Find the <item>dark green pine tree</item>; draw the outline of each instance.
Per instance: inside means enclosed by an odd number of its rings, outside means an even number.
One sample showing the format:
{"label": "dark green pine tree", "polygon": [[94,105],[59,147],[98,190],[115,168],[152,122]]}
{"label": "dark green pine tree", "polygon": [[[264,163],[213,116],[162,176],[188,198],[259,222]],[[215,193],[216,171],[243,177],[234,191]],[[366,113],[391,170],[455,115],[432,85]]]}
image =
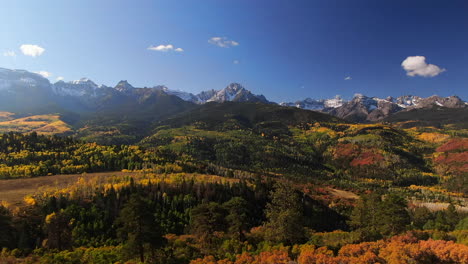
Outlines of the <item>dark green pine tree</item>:
{"label": "dark green pine tree", "polygon": [[226,212],[222,206],[215,202],[211,202],[209,203],[203,203],[195,207],[191,211],[191,219],[190,223],[191,233],[198,237],[203,248],[205,253],[209,253],[215,243],[215,232],[224,231],[226,226],[225,219]]}
{"label": "dark green pine tree", "polygon": [[123,207],[118,218],[116,220],[116,224],[118,227],[117,234],[124,244],[124,249],[129,257],[139,256],[141,262],[145,262],[145,248],[149,248],[151,250],[151,254],[154,255],[155,251],[165,244],[166,240],[163,236],[159,223],[157,223],[152,210],[150,201],[146,200],[139,194],[133,193]]}
{"label": "dark green pine tree", "polygon": [[372,193],[371,194],[363,195],[357,203],[352,212],[350,218],[349,225],[360,232],[362,240],[374,240],[380,238],[380,236],[378,228],[381,222],[380,221],[378,213],[380,209],[381,198],[379,194]]}
{"label": "dark green pine tree", "polygon": [[223,205],[227,212],[226,221],[228,225],[228,233],[236,239],[241,241],[245,240],[244,232],[248,230],[251,226],[251,210],[247,201],[240,197],[235,197],[227,201]]}
{"label": "dark green pine tree", "polygon": [[405,231],[410,223],[410,217],[407,208],[407,201],[403,197],[395,193],[391,193],[385,196],[378,211],[378,215],[380,220],[378,224],[378,228],[380,232],[383,236],[391,236],[396,235]]}
{"label": "dark green pine tree", "polygon": [[451,202],[448,207],[444,212],[447,224],[450,226],[449,229],[450,231],[455,229],[455,227],[460,220],[460,216],[456,209],[456,208]]}
{"label": "dark green pine tree", "polygon": [[4,247],[8,248],[12,246],[14,230],[12,224],[12,220],[11,215],[8,209],[0,205],[0,248]]}
{"label": "dark green pine tree", "polygon": [[266,230],[265,235],[267,240],[278,243],[294,244],[302,241],[304,237],[303,214],[303,206],[300,197],[292,186],[281,183],[277,183],[274,190],[270,194],[271,199],[266,208],[266,213],[267,221],[265,225]]}

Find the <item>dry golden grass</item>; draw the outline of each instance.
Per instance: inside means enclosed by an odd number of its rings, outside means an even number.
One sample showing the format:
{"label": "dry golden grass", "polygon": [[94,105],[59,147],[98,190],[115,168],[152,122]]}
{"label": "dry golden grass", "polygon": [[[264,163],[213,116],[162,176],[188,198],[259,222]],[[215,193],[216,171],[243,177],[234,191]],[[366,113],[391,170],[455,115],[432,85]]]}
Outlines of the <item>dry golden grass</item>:
{"label": "dry golden grass", "polygon": [[119,187],[128,185],[128,177],[132,177],[137,183],[146,184],[150,182],[154,183],[163,181],[169,183],[175,183],[193,180],[197,182],[217,182],[221,183],[226,182],[234,183],[240,181],[237,179],[229,179],[224,177],[213,175],[183,173],[163,174],[159,174],[140,172],[134,172],[118,171],[116,172],[90,173],[78,174],[60,175],[44,176],[32,178],[25,178],[5,180],[0,180],[0,204],[5,204],[13,207],[20,206],[25,204],[25,197],[37,195],[41,195],[45,193],[49,194],[67,193],[81,191],[93,192],[94,188],[98,186],[112,186],[118,189]]}
{"label": "dry golden grass", "polygon": [[[435,211],[439,211],[447,209],[450,204],[448,203],[441,203],[427,202],[413,201],[412,204],[418,207],[425,207],[434,212]],[[464,212],[464,213],[468,212],[468,208],[467,206],[463,206],[455,205],[456,210],[460,212]]]}
{"label": "dry golden grass", "polygon": [[347,199],[359,199],[359,196],[354,193],[349,191],[341,190],[330,188],[330,193],[335,196]]}
{"label": "dry golden grass", "polygon": [[[14,132],[27,133],[32,132],[36,132],[39,134],[51,135],[56,134],[61,134],[73,131],[70,126],[61,120],[59,115],[54,115],[50,114],[48,115],[38,115],[25,117],[16,119],[12,119],[0,122],[0,133]],[[2,116],[0,113],[0,121]],[[8,116],[6,113],[4,116]]]}
{"label": "dry golden grass", "polygon": [[136,173],[122,172],[106,172],[102,173],[93,173],[77,174],[63,175],[43,176],[39,177],[22,179],[0,180],[0,202],[5,202],[11,205],[21,205],[25,196],[32,195],[41,192],[47,191],[50,189],[65,188],[76,183],[79,178],[93,178],[98,177],[104,179],[108,177],[121,176],[128,176]]}
{"label": "dry golden grass", "polygon": [[8,112],[1,112],[0,110],[0,122],[12,120],[14,115],[14,113]]}
{"label": "dry golden grass", "polygon": [[424,141],[431,143],[442,143],[450,139],[450,136],[446,134],[439,133],[433,132],[434,133],[427,132],[423,132],[417,136],[418,139]]}

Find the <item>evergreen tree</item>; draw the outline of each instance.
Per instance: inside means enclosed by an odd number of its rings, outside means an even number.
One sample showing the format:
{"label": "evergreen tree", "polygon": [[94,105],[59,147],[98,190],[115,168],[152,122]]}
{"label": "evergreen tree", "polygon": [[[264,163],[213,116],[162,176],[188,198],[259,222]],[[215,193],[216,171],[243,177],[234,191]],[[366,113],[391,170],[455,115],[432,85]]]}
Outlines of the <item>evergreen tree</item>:
{"label": "evergreen tree", "polygon": [[222,206],[215,202],[208,203],[203,203],[195,207],[191,211],[191,220],[190,225],[192,234],[196,235],[199,239],[204,249],[209,251],[214,243],[215,236],[214,232],[224,231],[226,226],[225,219],[226,212]]}
{"label": "evergreen tree", "polygon": [[374,193],[370,193],[372,194],[363,195],[357,203],[352,212],[350,218],[349,225],[360,232],[362,240],[374,240],[380,238],[380,236],[378,228],[380,223],[379,218],[378,212],[380,211],[380,204],[381,200],[380,195]]}
{"label": "evergreen tree", "polygon": [[423,206],[422,207],[418,207],[413,210],[410,212],[411,220],[411,224],[413,228],[417,229],[422,230],[424,226],[427,222],[433,218],[433,216],[431,212],[427,207]]}
{"label": "evergreen tree", "polygon": [[7,248],[12,246],[14,230],[12,224],[12,218],[10,213],[8,209],[3,206],[0,205],[0,248],[6,247]]}
{"label": "evergreen tree", "polygon": [[117,231],[118,236],[124,244],[124,248],[128,256],[134,257],[135,251],[139,257],[141,262],[145,262],[145,247],[149,247],[153,256],[156,249],[157,249],[164,245],[166,241],[162,233],[160,225],[156,221],[152,211],[153,211],[148,200],[144,199],[140,194],[135,193],[130,196],[130,199],[125,204],[121,211],[119,216],[116,220],[116,223],[119,227]]}
{"label": "evergreen tree", "polygon": [[232,235],[235,238],[241,241],[245,240],[244,232],[248,230],[251,225],[249,203],[248,205],[247,201],[240,197],[234,197],[228,201],[223,204],[223,206],[227,211],[226,221],[228,225],[228,233]]}
{"label": "evergreen tree", "polygon": [[378,224],[378,228],[381,234],[385,236],[392,236],[400,233],[406,230],[407,227],[410,223],[410,218],[407,209],[407,202],[404,198],[399,195],[394,193],[391,193],[386,196],[378,210],[378,216],[380,220]]}
{"label": "evergreen tree", "polygon": [[70,219],[63,210],[58,211],[60,212],[54,212],[46,216],[45,222],[45,226],[47,235],[47,240],[46,238],[45,245],[49,248],[57,249],[62,250],[68,249],[72,247],[72,239],[70,223]]}
{"label": "evergreen tree", "polygon": [[266,231],[265,235],[267,240],[278,243],[294,244],[302,241],[304,237],[303,214],[303,210],[301,200],[299,196],[292,186],[287,185],[279,182],[275,185],[275,189],[270,194],[270,201],[266,207],[266,213],[267,221],[265,224]]}
{"label": "evergreen tree", "polygon": [[455,227],[460,220],[460,216],[455,207],[451,202],[445,211],[444,211],[447,224],[450,226],[449,231],[454,230]]}

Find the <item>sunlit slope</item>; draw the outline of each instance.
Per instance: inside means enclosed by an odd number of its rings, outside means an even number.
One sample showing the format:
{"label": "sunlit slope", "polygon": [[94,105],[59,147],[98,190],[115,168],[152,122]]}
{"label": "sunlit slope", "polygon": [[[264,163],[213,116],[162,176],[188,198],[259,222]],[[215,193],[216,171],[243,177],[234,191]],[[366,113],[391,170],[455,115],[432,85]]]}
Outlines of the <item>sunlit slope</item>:
{"label": "sunlit slope", "polygon": [[72,128],[68,124],[61,120],[60,116],[55,114],[39,115],[30,116],[19,118],[12,118],[13,114],[9,113],[2,112],[0,115],[0,133],[17,132],[23,133],[36,132],[39,134],[51,135],[56,134],[68,134],[72,132]]}

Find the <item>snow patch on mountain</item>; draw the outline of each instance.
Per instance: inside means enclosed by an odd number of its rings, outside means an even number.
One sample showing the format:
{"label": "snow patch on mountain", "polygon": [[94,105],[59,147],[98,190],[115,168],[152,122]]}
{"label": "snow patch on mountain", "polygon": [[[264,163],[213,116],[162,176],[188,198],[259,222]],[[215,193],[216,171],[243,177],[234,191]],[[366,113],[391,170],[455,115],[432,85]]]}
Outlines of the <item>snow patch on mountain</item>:
{"label": "snow patch on mountain", "polygon": [[52,85],[52,89],[55,94],[62,96],[72,96],[76,97],[83,96],[89,96],[96,97],[97,95],[96,91],[100,87],[88,78],[81,78],[81,79],[68,82],[59,81]]}

